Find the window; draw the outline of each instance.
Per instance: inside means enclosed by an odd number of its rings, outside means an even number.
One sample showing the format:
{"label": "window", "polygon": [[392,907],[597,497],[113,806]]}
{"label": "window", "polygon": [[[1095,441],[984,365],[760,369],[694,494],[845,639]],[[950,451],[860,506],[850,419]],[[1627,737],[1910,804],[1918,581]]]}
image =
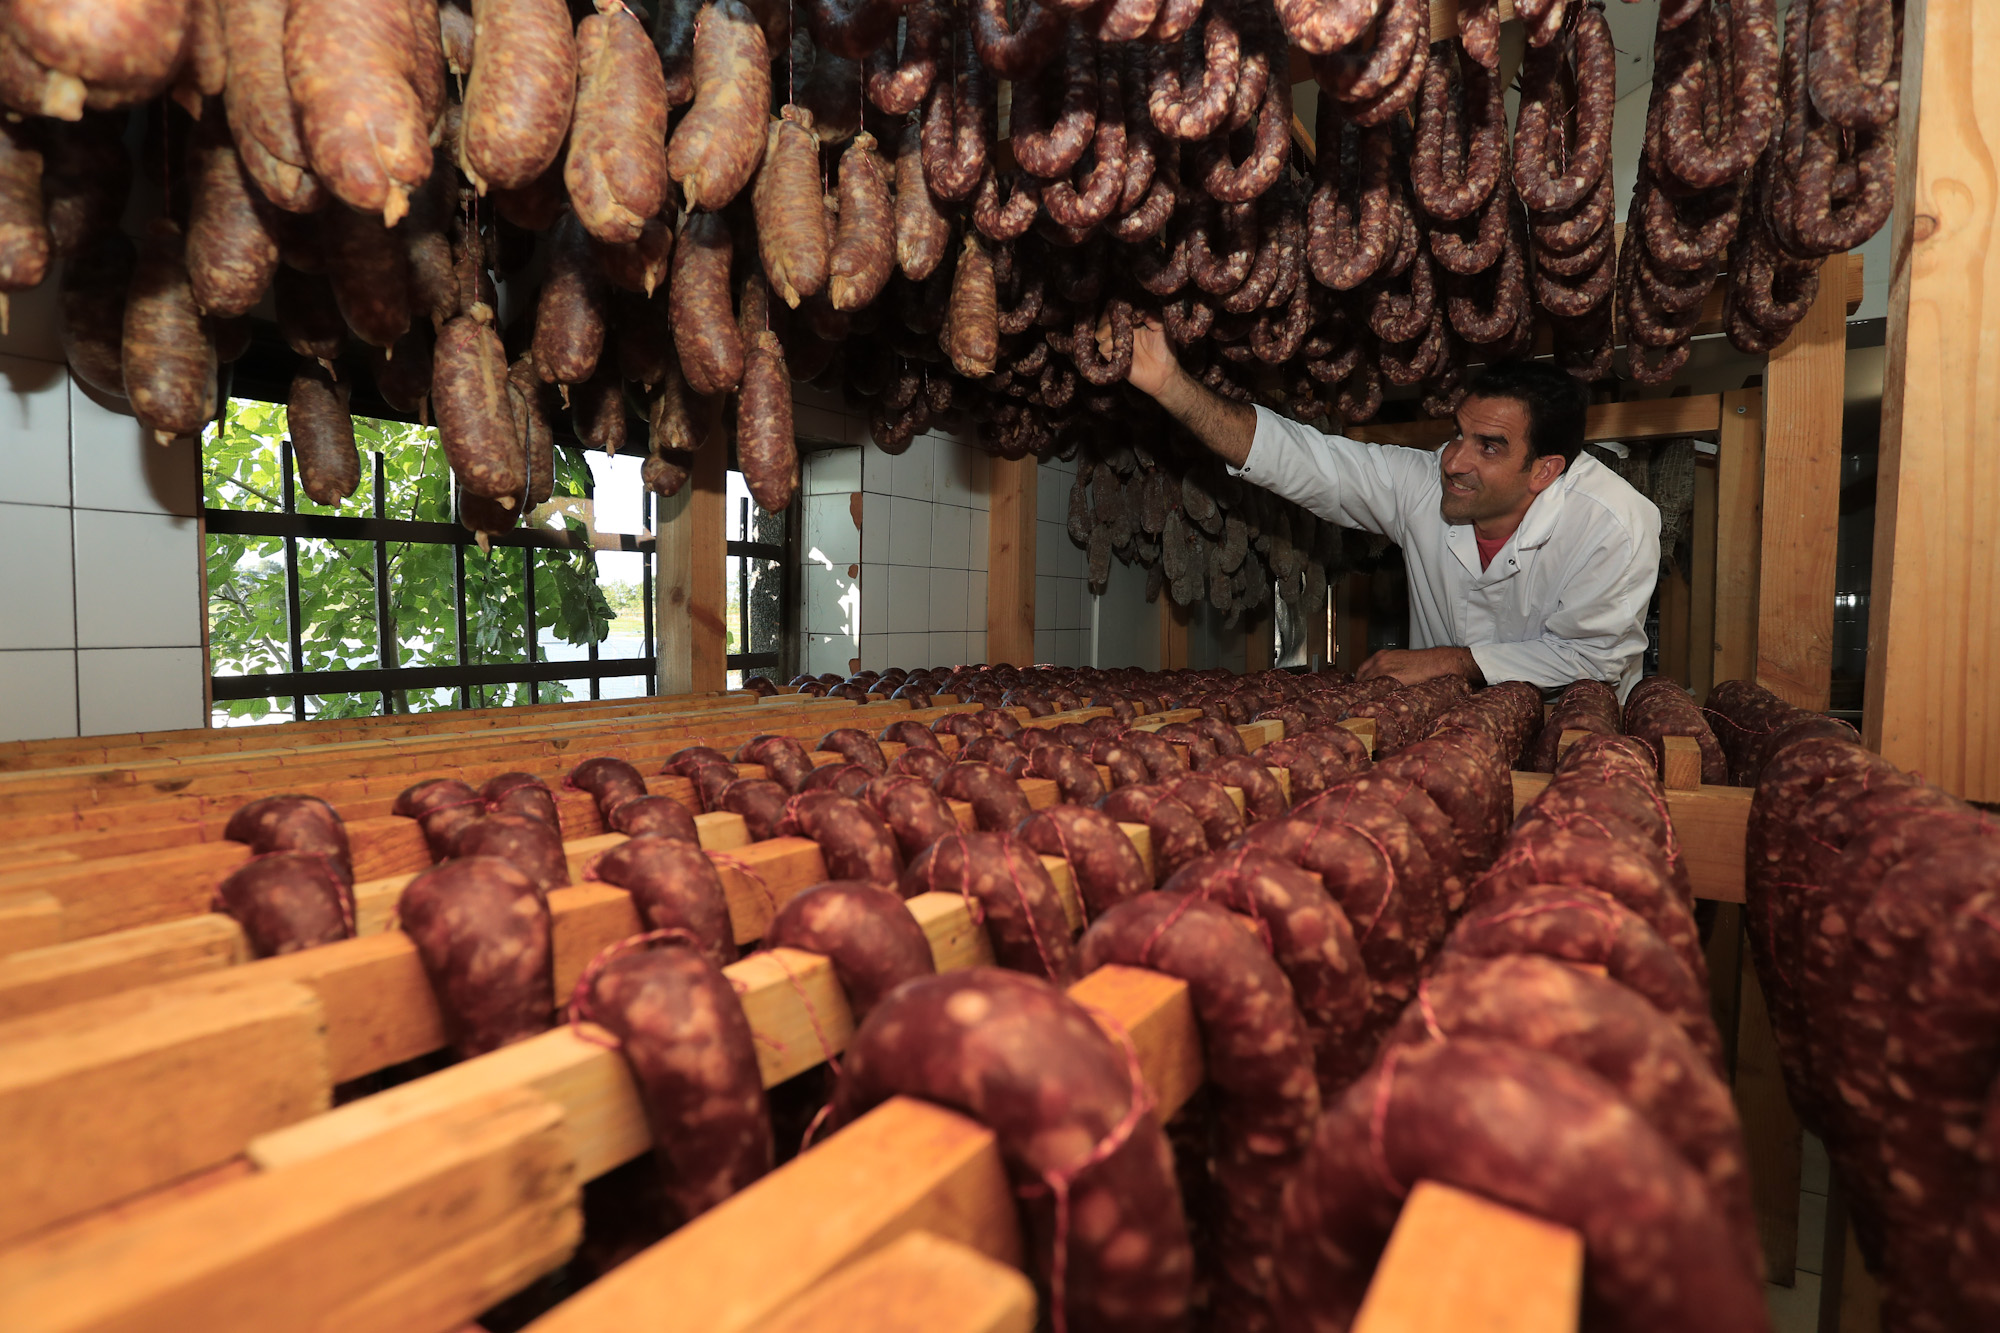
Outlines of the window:
{"label": "window", "polygon": [[780,514],[767,512],[753,502],[741,472],[728,471],[725,504],[726,555],[725,578],[727,683],[730,689],[741,688],[745,678],[761,676],[781,682],[796,674],[796,655],[787,663],[787,648],[795,642],[792,612],[797,600],[794,563],[790,558],[798,507],[796,503]]}
{"label": "window", "polygon": [[450,475],[434,428],[356,416],[363,477],[355,492],[336,506],[318,506],[296,484],[283,404],[233,398],[202,438],[213,725],[639,696],[655,689],[653,498],[640,484],[641,457],[556,449],[555,495],[521,526],[482,545],[452,516]]}

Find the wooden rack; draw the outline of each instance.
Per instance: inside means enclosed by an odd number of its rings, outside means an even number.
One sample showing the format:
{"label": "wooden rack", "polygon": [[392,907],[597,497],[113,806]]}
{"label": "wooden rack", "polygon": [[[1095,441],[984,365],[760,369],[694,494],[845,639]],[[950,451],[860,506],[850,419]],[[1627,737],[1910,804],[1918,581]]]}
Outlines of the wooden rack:
{"label": "wooden rack", "polygon": [[[363,935],[344,943],[252,964],[234,923],[205,912],[207,891],[248,853],[231,843],[184,843],[172,814],[144,824],[164,845],[14,871],[0,892],[48,896],[75,939],[0,957],[0,1104],[0,1134],[36,1146],[0,1206],[0,1324],[28,1329],[155,1325],[225,1306],[256,1327],[305,1301],[359,1318],[393,1304],[401,1325],[451,1327],[560,1262],[577,1239],[580,1185],[647,1150],[649,1134],[621,1057],[563,1028],[331,1110],[332,1087],[443,1047],[442,1023],[412,945],[384,926],[402,884],[430,860],[412,821],[372,814],[350,822],[358,860],[383,873],[356,884]],[[1020,1238],[990,1134],[949,1112],[893,1101],[558,1308],[543,1324],[591,1328],[629,1308],[672,1309],[685,1328],[813,1328],[859,1290],[949,1287],[988,1294],[952,1307],[955,1328],[1020,1327],[1022,1286],[993,1267],[1020,1264]],[[551,777],[615,738],[626,757],[656,759],[684,745],[777,731],[812,738],[838,725],[937,716],[953,706],[694,699],[570,724],[562,711],[471,733],[493,744],[465,763],[469,737],[446,733],[295,744],[289,728],[271,732],[272,751],[160,756],[135,764],[0,775],[43,801],[83,807],[109,774],[118,789],[156,785],[155,773],[201,771],[180,789],[121,809],[189,814],[209,839],[239,802],[314,781],[365,804],[445,767],[470,778],[539,765]],[[1449,1231],[1487,1260],[1464,1268],[1465,1282],[1514,1282],[1481,1298],[1550,1311],[1549,1330],[1572,1326],[1581,1242],[1571,1233],[1440,1187],[1414,1195],[1398,1234]],[[749,956],[729,969],[752,1023],[767,1087],[813,1067],[845,1044],[853,1024],[827,961],[783,949]],[[1198,1035],[1182,983],[1134,969],[1107,968],[1079,983],[1077,993],[1134,1035],[1152,1092],[1171,1111],[1202,1081]],[[739,817],[707,814],[697,821],[726,881],[738,940],[755,940],[783,899],[825,876],[816,843],[784,837],[750,845]],[[1669,800],[1702,895],[1738,899],[1745,791],[1684,786],[1686,755],[1674,746]],[[564,995],[591,953],[638,928],[626,893],[587,882],[553,892],[556,995]],[[910,899],[941,970],[991,961],[983,935],[956,894]],[[1432,1283],[1404,1278],[1393,1245],[1370,1305],[1376,1331],[1412,1329]],[[620,837],[603,834],[586,796],[560,794],[572,874]],[[1044,857],[1076,928],[1083,918],[1064,862]],[[443,1198],[477,1200],[440,1229],[436,1214]],[[1282,723],[1242,727],[1250,746],[1279,738]],[[1515,774],[1517,804],[1533,798],[1547,778]],[[1053,783],[1027,781],[1031,805],[1053,801]],[[139,743],[165,747],[205,739],[151,737]],[[1146,829],[1124,826],[1149,861]],[[1046,727],[1095,713],[1026,720]],[[145,923],[88,934],[137,914]]]}

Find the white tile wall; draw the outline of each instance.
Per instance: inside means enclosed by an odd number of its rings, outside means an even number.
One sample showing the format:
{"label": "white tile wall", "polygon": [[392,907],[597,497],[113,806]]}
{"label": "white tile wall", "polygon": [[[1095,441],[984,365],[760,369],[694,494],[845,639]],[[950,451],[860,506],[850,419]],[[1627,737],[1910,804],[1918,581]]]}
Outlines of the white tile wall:
{"label": "white tile wall", "polygon": [[1070,540],[1067,529],[1068,496],[1075,479],[1075,463],[1056,460],[1043,463],[1038,469],[1036,548],[1036,661],[1065,666],[1093,665],[1090,631],[1094,600],[1087,591],[1087,554]]}
{"label": "white tile wall", "polygon": [[95,399],[71,384],[54,331],[54,281],[11,300],[12,330],[0,340],[0,454],[8,465],[0,491],[0,557],[8,576],[0,587],[0,740],[202,726],[204,711],[198,453],[193,440],[159,447],[114,400]]}

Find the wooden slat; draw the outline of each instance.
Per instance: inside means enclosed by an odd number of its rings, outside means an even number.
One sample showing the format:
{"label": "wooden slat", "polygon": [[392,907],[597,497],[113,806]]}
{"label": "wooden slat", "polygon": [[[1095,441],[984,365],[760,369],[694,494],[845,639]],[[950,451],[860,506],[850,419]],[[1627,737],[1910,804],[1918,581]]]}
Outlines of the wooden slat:
{"label": "wooden slat", "polygon": [[2000,321],[2000,249],[1992,245],[2000,203],[1994,172],[2000,35],[1983,0],[1930,0],[1909,8],[1902,85],[1903,106],[1891,253],[1897,257],[1890,294],[1866,688],[1864,739],[1887,758],[1970,800],[2000,801],[2000,550],[1991,517],[2000,500],[2000,343],[1993,334]]}
{"label": "wooden slat", "polygon": [[676,496],[658,501],[656,509],[657,561],[655,618],[659,659],[658,686],[663,693],[721,690],[726,682],[725,572],[726,562],[726,450],[708,449],[696,453],[689,481]]}
{"label": "wooden slat", "polygon": [[1581,1234],[1451,1187],[1420,1180],[1406,1200],[1352,1328],[1354,1333],[1573,1333],[1579,1324],[1584,1253]]}
{"label": "wooden slat", "polygon": [[[1717,394],[1694,397],[1655,399],[1592,405],[1587,411],[1585,441],[1627,441],[1717,433],[1722,424],[1723,402]],[[1451,419],[1367,425],[1353,430],[1351,438],[1430,449],[1447,442],[1457,428]]]}
{"label": "wooden slat", "polygon": [[1771,356],[1767,374],[1761,548],[1758,575],[1757,681],[1790,703],[1815,711],[1829,707],[1842,448],[1841,432],[1846,351],[1844,307],[1838,286],[1824,283],[1807,317]]}
{"label": "wooden slat", "polygon": [[1752,1198],[1768,1281],[1791,1286],[1795,1276],[1802,1155],[1802,1128],[1788,1100],[1766,1003],[1747,949],[1742,953],[1733,1095],[1742,1126],[1750,1169]]}
{"label": "wooden slat", "polygon": [[[331,1091],[320,1002],[308,988],[284,984],[238,985],[203,977],[199,986],[159,987],[0,1025],[0,1140],[13,1145],[5,1190],[0,1188],[0,1243],[54,1223],[224,1161],[257,1134],[327,1109]],[[0,1316],[0,1327],[21,1327]]]}
{"label": "wooden slat", "polygon": [[1719,438],[1716,496],[1716,579],[1714,636],[1711,675],[1713,681],[1751,678],[1756,670],[1761,516],[1763,500],[1764,415],[1762,390],[1750,389],[1723,394],[1723,423]]}
{"label": "wooden slat", "polygon": [[845,1333],[862,1328],[874,1333],[1031,1333],[1035,1324],[1035,1292],[1020,1271],[992,1260],[970,1248],[925,1232],[912,1232],[827,1279],[758,1326],[759,1333]]}
{"label": "wooden slat", "polygon": [[1699,743],[1693,737],[1681,736],[1663,737],[1662,782],[1669,790],[1699,790],[1702,756]]}
{"label": "wooden slat", "polygon": [[248,960],[249,949],[240,926],[226,915],[211,913],[80,941],[0,956],[0,1021],[94,999],[109,994],[238,965]]}
{"label": "wooden slat", "polygon": [[58,942],[62,937],[62,908],[59,900],[44,890],[23,891],[0,892],[0,955],[46,946]]}
{"label": "wooden slat", "polygon": [[[1703,785],[1693,790],[1667,790],[1667,803],[1689,873],[1691,885],[1696,898],[1739,903],[1744,902],[1743,848],[1752,791],[1745,788]],[[1515,771],[1511,776],[1517,814],[1546,787],[1550,775]]]}
{"label": "wooden slat", "polygon": [[1027,665],[1034,661],[1038,460],[1031,456],[1017,460],[994,458],[989,461],[989,527],[986,658],[991,662]]}
{"label": "wooden slat", "polygon": [[1660,674],[1668,676],[1685,687],[1690,683],[1689,655],[1692,589],[1688,573],[1678,568],[1669,568],[1660,575],[1657,583]]}
{"label": "wooden slat", "polygon": [[206,1333],[262,1333],[276,1327],[450,1328],[564,1261],[582,1234],[579,1188],[565,1151],[558,1108],[530,1094],[507,1092],[295,1168],[243,1177],[124,1226],[71,1241],[59,1236],[0,1255],[0,1326],[21,1333],[110,1333],[114,1330],[202,1329]]}

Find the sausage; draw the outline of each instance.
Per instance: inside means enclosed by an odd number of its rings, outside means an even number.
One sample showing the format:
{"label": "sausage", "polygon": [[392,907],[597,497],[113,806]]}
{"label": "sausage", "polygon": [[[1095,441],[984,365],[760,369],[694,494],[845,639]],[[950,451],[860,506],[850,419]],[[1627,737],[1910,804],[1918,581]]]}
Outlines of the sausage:
{"label": "sausage", "polygon": [[1067,984],[1077,977],[1075,951],[1058,891],[1037,857],[1024,843],[1006,832],[953,832],[938,839],[910,862],[899,881],[899,891],[906,899],[925,892],[959,892],[979,905],[974,917],[982,921],[999,966]]}
{"label": "sausage", "polygon": [[668,174],[681,185],[687,208],[717,210],[728,204],[756,172],[767,142],[764,131],[770,99],[770,60],[764,32],[742,0],[715,0],[703,8],[695,26],[692,73],[695,90],[693,105],[676,126],[668,147]]}
{"label": "sausage", "polygon": [[1434,737],[1413,743],[1385,756],[1372,771],[1413,783],[1424,791],[1452,825],[1468,871],[1474,873],[1490,865],[1513,818],[1512,780],[1490,746]]}
{"label": "sausage", "polygon": [[527,455],[527,484],[526,507],[531,508],[548,500],[552,493],[554,464],[552,427],[544,407],[543,387],[530,358],[524,355],[508,368],[508,399],[515,431],[524,443]]}
{"label": "sausage", "polygon": [[610,816],[625,802],[645,796],[647,791],[644,779],[637,769],[627,761],[613,757],[603,756],[585,760],[573,767],[563,780],[564,789],[585,791],[592,796],[601,817],[608,823]]}
{"label": "sausage", "polygon": [[[1678,48],[1693,58],[1666,61],[1666,85],[1659,131],[1648,145],[1656,165],[1695,191],[1734,182],[1752,169],[1774,131],[1778,114],[1779,41],[1774,0],[1746,0],[1730,7],[1727,72],[1732,86],[1726,90],[1707,86],[1725,74],[1702,57],[1701,39],[1717,18],[1704,6],[1696,24],[1685,29],[1690,41],[1660,43],[1670,52]],[[1709,107],[1725,108],[1719,134],[1710,131],[1704,121]],[[1817,21],[1828,7],[1820,6],[1812,14]]]}
{"label": "sausage", "polygon": [[1514,134],[1514,181],[1523,203],[1534,212],[1559,212],[1576,207],[1594,188],[1610,161],[1612,119],[1616,98],[1616,52],[1604,13],[1586,6],[1576,11],[1573,61],[1577,125],[1574,146],[1565,149],[1563,74],[1564,52],[1560,43],[1533,48],[1527,53],[1521,101]]}
{"label": "sausage", "polygon": [[487,814],[505,814],[537,819],[560,832],[560,818],[553,794],[541,780],[528,773],[513,772],[500,774],[488,780],[478,792],[481,805]]}
{"label": "sausage", "polygon": [[343,881],[328,857],[305,851],[262,851],[223,880],[215,894],[214,909],[228,915],[242,927],[253,958],[266,958],[300,951],[354,937],[354,911],[350,883]]}
{"label": "sausage", "polygon": [[[1199,50],[1191,33],[1177,39],[1178,50],[1165,45],[1156,49],[1147,106],[1153,123],[1162,134],[1174,139],[1202,140],[1217,132],[1231,109],[1242,59],[1240,37],[1226,10],[1217,5],[1203,8]],[[1199,71],[1200,82],[1193,90],[1185,87]]]}
{"label": "sausage", "polygon": [[322,215],[321,237],[327,249],[326,264],[337,307],[350,330],[365,343],[380,348],[391,348],[410,326],[410,294],[408,256],[402,239],[373,217],[336,204]]}
{"label": "sausage", "polygon": [[763,938],[766,948],[794,948],[828,957],[857,1026],[892,992],[905,981],[935,974],[936,967],[928,937],[899,898],[876,885],[850,881],[834,881],[813,886],[790,899],[773,919]]}
{"label": "sausage", "polygon": [[446,75],[446,58],[443,41],[443,18],[439,0],[407,0],[410,16],[412,44],[409,53],[411,83],[417,97],[422,124],[428,133],[438,131],[447,105]]}
{"label": "sausage", "polygon": [[1219,781],[1205,775],[1197,773],[1180,776],[1166,784],[1169,793],[1195,812],[1202,824],[1210,849],[1217,850],[1227,845],[1243,832],[1243,818]]}
{"label": "sausage", "polygon": [[1060,804],[1035,813],[1019,825],[1015,835],[1040,855],[1058,856],[1068,862],[1087,915],[1093,920],[1149,890],[1153,883],[1131,840],[1111,817],[1095,807],[1073,804]]}
{"label": "sausage", "polygon": [[1289,88],[1282,79],[1272,80],[1258,114],[1253,149],[1240,165],[1232,163],[1228,138],[1218,134],[1202,142],[1199,155],[1202,188],[1212,198],[1223,203],[1242,203],[1257,198],[1278,181],[1289,155],[1291,108]]}
{"label": "sausage", "polygon": [[575,213],[590,236],[609,245],[635,242],[664,204],[668,181],[665,145],[669,102],[661,60],[635,16],[622,6],[587,16],[576,29],[576,90],[563,178]]}
{"label": "sausage", "polygon": [[998,354],[998,299],[991,256],[973,234],[967,234],[951,283],[949,313],[939,343],[957,372],[970,378],[991,374]]}
{"label": "sausage", "polygon": [[413,36],[408,6],[369,0],[291,0],[284,19],[284,69],[290,94],[297,107],[313,170],[333,194],[359,211],[381,214],[385,226],[394,226],[407,212],[409,196],[429,178],[432,166],[429,136],[433,121],[426,119],[409,75]]}
{"label": "sausage", "polygon": [[988,146],[993,136],[996,114],[992,81],[970,48],[970,34],[962,32],[954,36],[954,78],[934,80],[926,101],[919,133],[924,178],[937,198],[954,201],[966,199],[976,188],[986,166]]}
{"label": "sausage", "polygon": [[[907,720],[890,723],[879,735],[879,741],[894,743],[909,748],[941,749],[934,733],[919,722]],[[911,688],[906,685],[897,688]]]}
{"label": "sausage", "polygon": [[1615,1312],[1619,1325],[1634,1330],[1667,1330],[1694,1326],[1746,1330],[1767,1326],[1757,1287],[1699,1174],[1612,1087],[1556,1055],[1468,1037],[1399,1050],[1346,1092],[1323,1119],[1282,1211],[1286,1243],[1277,1274],[1284,1301],[1301,1329],[1346,1329],[1353,1317],[1407,1190],[1421,1178],[1470,1189],[1581,1233],[1592,1260],[1585,1277],[1584,1309]]}
{"label": "sausage", "polygon": [[764,161],[757,174],[753,197],[760,255],[772,288],[794,309],[802,298],[818,294],[828,280],[829,244],[819,176],[819,149],[810,112],[787,104],[779,118],[770,122]]}
{"label": "sausage", "polygon": [[416,875],[399,897],[396,916],[416,947],[442,1014],[452,1045],[465,1059],[484,1054],[549,1029],[553,1018],[551,927],[547,906],[526,874],[509,862],[496,857],[479,856],[449,861]]}
{"label": "sausage", "polygon": [[616,454],[626,443],[628,426],[624,391],[611,362],[603,362],[589,380],[570,389],[570,410],[572,431],[579,442],[588,448],[601,449],[608,454]]}
{"label": "sausage", "polygon": [[[816,746],[817,750],[840,754],[850,762],[867,769],[871,776],[879,776],[886,771],[887,764],[881,747],[874,738],[858,728],[837,728],[823,735]],[[934,738],[927,732],[922,732],[925,744],[935,745]],[[921,724],[909,723],[910,728],[922,731]]]}
{"label": "sausage", "polygon": [[887,169],[876,149],[876,139],[864,131],[849,142],[840,159],[838,184],[839,200],[838,224],[828,259],[828,296],[835,311],[857,311],[872,303],[889,280],[896,257],[894,211],[888,188]]}
{"label": "sausage", "polygon": [[301,487],[314,503],[333,507],[355,491],[360,481],[360,460],[355,441],[353,422],[347,407],[348,387],[335,382],[327,369],[314,361],[302,362],[290,385],[288,401],[289,431]]}
{"label": "sausage", "polygon": [[1118,907],[1092,925],[1078,945],[1086,972],[1111,963],[1144,968],[1186,981],[1199,1026],[1207,1085],[1212,1092],[1216,1125],[1210,1169],[1219,1194],[1220,1217],[1214,1231],[1220,1286],[1210,1300],[1218,1327],[1251,1328],[1268,1318],[1273,1258],[1281,1242],[1279,1204],[1285,1181],[1304,1156],[1322,1109],[1309,1040],[1285,974],[1226,910],[1202,899],[1150,894]]}
{"label": "sausage", "polygon": [[1033,812],[1017,782],[991,763],[968,760],[952,764],[936,782],[936,790],[946,798],[965,801],[973,806],[980,829],[989,832],[1010,832]]}
{"label": "sausage", "polygon": [[895,198],[894,207],[897,266],[911,282],[921,282],[931,276],[948,252],[951,226],[931,192],[924,172],[920,133],[916,125],[905,126],[895,165]]}
{"label": "sausage", "polygon": [[738,762],[757,764],[765,768],[767,775],[790,792],[796,791],[814,767],[802,744],[790,736],[765,735],[755,738],[738,748],[736,758]]}
{"label": "sausage", "polygon": [[1248,848],[1206,856],[1185,865],[1162,884],[1163,893],[1200,896],[1255,920],[1277,964],[1289,980],[1314,1056],[1315,1068],[1323,1096],[1337,1090],[1365,1066],[1369,1040],[1364,1027],[1371,1003],[1370,983],[1347,914],[1313,875],[1282,858]]}
{"label": "sausage", "polygon": [[483,814],[460,827],[452,840],[450,855],[452,859],[486,856],[504,860],[525,874],[543,901],[549,892],[570,882],[560,831],[543,820],[524,815],[504,814]]}
{"label": "sausage", "polygon": [[1702,753],[1701,782],[1720,786],[1728,780],[1727,758],[1717,737],[1688,693],[1669,677],[1649,677],[1636,686],[1627,698],[1623,714],[1623,731],[1644,742],[1657,756],[1663,773],[1665,760],[1664,739],[1668,736],[1684,736],[1696,739]]}
{"label": "sausage", "polygon": [[760,1075],[754,1033],[729,978],[697,950],[670,943],[640,951],[597,956],[579,981],[578,1016],[611,1031],[640,1091],[665,1198],[668,1228],[694,1219],[769,1172],[775,1159],[770,1114]]}
{"label": "sausage", "polygon": [[[731,307],[729,281],[732,246],[727,225],[714,213],[690,213],[684,220],[673,260],[669,299],[677,353],[687,385],[699,394],[716,394],[734,389],[744,376],[745,353]],[[720,0],[733,5],[737,0]]]}
{"label": "sausage", "polygon": [[1155,1113],[1144,1106],[1133,1063],[1078,1004],[1044,982],[982,967],[911,981],[882,1002],[849,1043],[829,1125],[837,1131],[894,1094],[920,1097],[977,1119],[993,1130],[1010,1180],[1040,1184],[1025,1200],[1028,1236],[1066,1242],[1059,1258],[1038,1238],[1034,1266],[1067,1327],[1115,1330],[1179,1327],[1191,1300],[1193,1261],[1169,1148]]}
{"label": "sausage", "polygon": [[115,230],[95,238],[63,265],[58,310],[58,332],[66,361],[72,374],[96,391],[120,398],[125,397],[122,357],[124,307],[137,254],[130,240]]}
{"label": "sausage", "polygon": [[741,469],[752,497],[761,508],[773,513],[784,511],[798,492],[799,469],[793,428],[791,384],[777,336],[766,328],[755,334],[743,367],[737,414],[737,446]]}
{"label": "sausage", "polygon": [[141,248],[125,304],[121,348],[124,387],[135,416],[162,444],[175,437],[198,434],[216,412],[217,364],[213,343],[195,302],[184,260],[185,244],[179,228],[163,218],[152,225]]}
{"label": "sausage", "polygon": [[188,0],[112,0],[108,3],[81,8],[63,4],[29,4],[12,6],[6,20],[6,33],[38,63],[91,84],[114,88],[148,85],[164,86],[182,57],[190,20]]}
{"label": "sausage", "polygon": [[[867,801],[888,823],[906,859],[913,859],[941,836],[958,831],[959,826],[944,798],[930,785],[935,779],[895,771],[869,783],[866,793]],[[911,750],[904,755],[920,753],[945,761],[936,752]]]}
{"label": "sausage", "polygon": [[[41,204],[48,232],[50,255],[62,258],[73,257],[95,238],[118,229],[130,195],[132,164],[123,141],[126,118],[117,114],[91,115],[74,124],[52,121],[43,124],[40,182]],[[18,150],[11,140],[0,151],[10,154]],[[227,143],[226,130],[221,131],[223,142]]]}
{"label": "sausage", "polygon": [[802,790],[787,802],[779,831],[782,835],[807,837],[820,844],[829,878],[865,882],[887,889],[894,887],[903,868],[899,844],[884,818],[871,805],[836,792]]}
{"label": "sausage", "polygon": [[44,157],[28,124],[0,121],[0,327],[6,319],[6,294],[38,286],[46,274],[51,251],[51,235],[45,220],[42,185]]}
{"label": "sausage", "polygon": [[508,369],[500,339],[488,325],[468,314],[451,320],[438,335],[433,368],[433,402],[440,438],[453,471],[466,491],[512,508],[522,498],[527,485],[527,450],[516,427],[514,401],[509,392]]}
{"label": "sausage", "polygon": [[921,107],[936,77],[938,48],[947,37],[946,23],[936,0],[916,0],[902,7],[903,31],[900,52],[894,40],[886,40],[866,56],[863,77],[867,101],[890,116],[905,116]]}
{"label": "sausage", "polygon": [[739,779],[728,784],[721,792],[719,809],[743,816],[753,841],[764,841],[779,835],[789,798],[786,788],[776,781],[765,779]]}
{"label": "sausage", "polygon": [[[595,371],[602,352],[606,319],[607,294],[603,277],[580,221],[572,213],[557,223],[547,270],[536,308],[533,351],[536,367],[543,380],[572,386],[588,380]],[[676,268],[682,253],[676,252]]]}
{"label": "sausage", "polygon": [[560,0],[473,0],[473,19],[478,37],[465,94],[458,164],[478,191],[523,189],[550,170],[570,129],[579,83],[579,51],[567,8]]}
{"label": "sausage", "polygon": [[484,804],[472,787],[456,779],[433,779],[413,785],[399,793],[392,806],[391,814],[417,820],[434,861],[447,858],[459,830],[483,814]]}
{"label": "sausage", "polygon": [[223,831],[224,839],[245,844],[260,856],[277,852],[297,852],[321,860],[341,885],[350,887],[354,880],[350,842],[342,819],[332,806],[317,796],[283,795],[254,800],[234,811]]}
{"label": "sausage", "polygon": [[844,762],[816,767],[800,785],[799,794],[817,791],[828,791],[854,799],[862,799],[874,775],[857,763]]}
{"label": "sausage", "polygon": [[718,968],[737,960],[738,952],[726,890],[712,861],[695,842],[642,833],[632,837],[595,858],[586,870],[586,877],[628,890],[643,930],[685,930],[700,954]]}
{"label": "sausage", "polygon": [[[1020,166],[1034,175],[1051,180],[1066,176],[1092,144],[1101,104],[1097,53],[1093,42],[1080,26],[1071,26],[1066,37],[1063,63],[1059,71],[1053,66],[1015,84],[1009,141]],[[1122,106],[1121,100],[1113,99],[1111,106]]]}
{"label": "sausage", "polygon": [[1284,793],[1268,769],[1261,761],[1238,755],[1218,757],[1199,770],[1203,775],[1227,786],[1233,786],[1242,790],[1245,798],[1244,816],[1249,824],[1283,817],[1288,807]]}
{"label": "sausage", "polygon": [[298,108],[294,103],[287,80],[283,46],[285,17],[290,0],[220,0],[229,75],[223,92],[227,121],[235,136],[244,169],[271,204],[292,213],[313,212],[324,204],[325,190],[312,170]]}
{"label": "sausage", "polygon": [[1375,19],[1377,6],[1376,0],[1339,0],[1335,3],[1310,3],[1306,0],[1277,0],[1276,12],[1289,42],[1311,55],[1324,55],[1348,46],[1361,36]]}
{"label": "sausage", "polygon": [[1143,823],[1148,827],[1156,882],[1163,882],[1182,866],[1208,853],[1208,843],[1205,829],[1195,811],[1161,784],[1130,784],[1115,788],[1097,803],[1097,808],[1119,823]]}

